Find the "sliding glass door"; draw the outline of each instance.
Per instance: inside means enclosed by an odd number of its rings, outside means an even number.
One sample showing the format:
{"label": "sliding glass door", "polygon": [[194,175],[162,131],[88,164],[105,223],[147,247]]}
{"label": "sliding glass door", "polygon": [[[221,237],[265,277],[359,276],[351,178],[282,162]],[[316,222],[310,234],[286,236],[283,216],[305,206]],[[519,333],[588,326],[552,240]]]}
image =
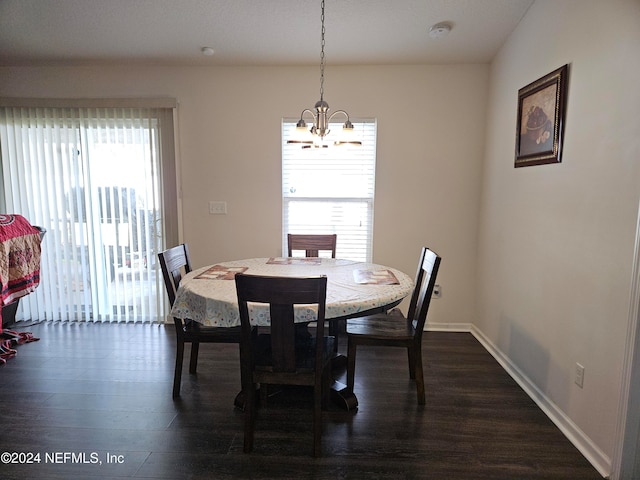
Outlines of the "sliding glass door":
{"label": "sliding glass door", "polygon": [[173,109],[137,108],[5,108],[0,109],[0,134],[2,157],[2,201],[6,213],[20,213],[32,223],[48,230],[43,240],[40,288],[22,300],[18,317],[70,321],[124,321],[131,322],[165,320],[167,307],[162,279],[156,259],[158,254],[167,244],[166,211],[175,212],[175,201],[164,195],[164,185],[175,176],[162,157],[173,157]]}

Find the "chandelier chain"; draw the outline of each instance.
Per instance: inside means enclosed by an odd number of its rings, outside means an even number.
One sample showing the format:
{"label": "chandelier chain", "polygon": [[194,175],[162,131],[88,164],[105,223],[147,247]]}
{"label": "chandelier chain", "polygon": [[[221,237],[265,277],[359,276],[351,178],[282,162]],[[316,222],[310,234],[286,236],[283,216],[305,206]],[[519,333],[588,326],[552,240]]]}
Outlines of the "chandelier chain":
{"label": "chandelier chain", "polygon": [[324,74],[325,52],[324,54],[325,44],[325,16],[324,12],[325,8],[325,0],[322,0],[321,5],[321,53],[320,58],[321,62],[320,67],[321,72],[320,79],[320,100],[323,101],[323,94]]}
{"label": "chandelier chain", "polygon": [[[299,120],[296,125],[296,130],[308,131],[312,137],[291,139],[287,140],[287,144],[292,143],[304,144],[302,148],[323,148],[328,146],[324,143],[324,139],[330,132],[330,123],[336,115],[341,115],[347,118],[343,125],[344,138],[336,140],[334,145],[342,145],[346,144],[355,145],[362,145],[360,140],[348,138],[354,128],[347,112],[343,110],[337,110],[330,114],[329,106],[324,100],[324,80],[325,58],[325,0],[321,0],[321,41],[320,64],[320,100],[316,102],[313,109],[305,108],[302,112]],[[309,129],[304,118],[307,114],[313,117],[313,125]]]}

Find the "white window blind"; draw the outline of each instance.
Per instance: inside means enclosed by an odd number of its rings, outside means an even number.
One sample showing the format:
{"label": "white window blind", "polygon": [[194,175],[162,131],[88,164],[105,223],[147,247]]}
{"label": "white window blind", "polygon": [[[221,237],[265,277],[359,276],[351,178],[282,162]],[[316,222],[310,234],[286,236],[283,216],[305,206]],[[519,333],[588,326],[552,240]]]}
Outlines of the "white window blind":
{"label": "white window blind", "polygon": [[[287,144],[287,140],[295,134],[296,120],[282,120],[282,170],[283,226],[282,238],[283,256],[287,255],[287,234],[337,234],[336,257],[360,261],[372,261],[372,255],[376,152],[376,120],[353,121],[355,136],[362,141],[362,146],[344,146],[323,148],[301,148],[299,144]],[[342,128],[341,124],[332,124],[331,128],[337,137]],[[327,136],[326,143],[332,144],[331,136]]]}
{"label": "white window blind", "polygon": [[167,175],[173,179],[173,108],[100,108],[20,107],[0,107],[0,185],[0,205],[9,213],[20,213],[33,224],[46,228],[42,251],[40,285],[35,292],[21,299],[17,320],[30,319],[68,321],[163,321],[167,313],[167,301],[155,256],[167,242],[167,213],[177,210],[164,195]]}

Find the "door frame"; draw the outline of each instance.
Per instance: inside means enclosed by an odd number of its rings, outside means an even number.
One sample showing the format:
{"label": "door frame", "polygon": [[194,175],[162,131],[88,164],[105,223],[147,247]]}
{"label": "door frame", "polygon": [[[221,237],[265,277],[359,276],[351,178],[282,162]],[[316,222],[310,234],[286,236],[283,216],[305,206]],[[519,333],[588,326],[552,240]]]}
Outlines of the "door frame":
{"label": "door frame", "polygon": [[640,457],[637,452],[640,447],[640,408],[636,408],[640,403],[640,260],[640,208],[639,206],[636,227],[636,232],[630,294],[629,320],[625,345],[620,400],[612,465],[611,480],[632,480],[640,477]]}

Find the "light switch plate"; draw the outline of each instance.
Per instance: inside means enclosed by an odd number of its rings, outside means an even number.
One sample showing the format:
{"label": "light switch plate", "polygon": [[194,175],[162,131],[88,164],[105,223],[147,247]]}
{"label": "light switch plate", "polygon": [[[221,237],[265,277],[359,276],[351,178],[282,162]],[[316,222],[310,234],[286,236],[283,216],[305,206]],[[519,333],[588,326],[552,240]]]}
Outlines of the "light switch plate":
{"label": "light switch plate", "polygon": [[210,201],[209,204],[209,214],[216,215],[226,215],[227,213],[227,205],[226,201]]}

